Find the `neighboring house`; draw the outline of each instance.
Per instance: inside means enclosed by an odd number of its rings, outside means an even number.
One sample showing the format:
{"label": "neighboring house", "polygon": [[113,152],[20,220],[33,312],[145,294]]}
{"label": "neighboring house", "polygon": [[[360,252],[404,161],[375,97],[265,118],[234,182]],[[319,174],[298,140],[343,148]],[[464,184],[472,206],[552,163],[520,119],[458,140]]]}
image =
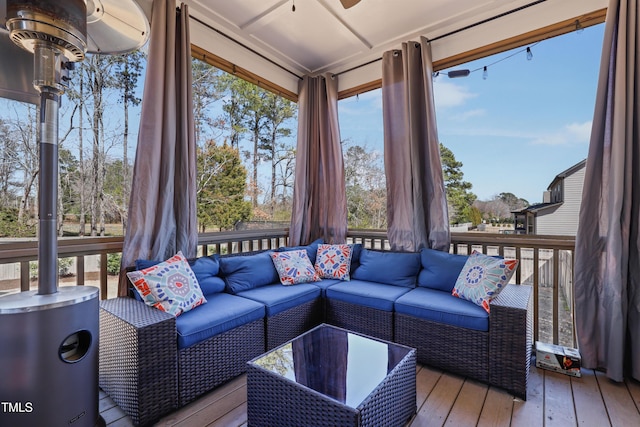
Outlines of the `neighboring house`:
{"label": "neighboring house", "polygon": [[575,236],[577,232],[580,206],[582,197],[586,160],[584,160],[557,175],[543,194],[543,203],[532,205],[519,211],[513,211],[515,226],[516,234],[559,235],[566,235]]}

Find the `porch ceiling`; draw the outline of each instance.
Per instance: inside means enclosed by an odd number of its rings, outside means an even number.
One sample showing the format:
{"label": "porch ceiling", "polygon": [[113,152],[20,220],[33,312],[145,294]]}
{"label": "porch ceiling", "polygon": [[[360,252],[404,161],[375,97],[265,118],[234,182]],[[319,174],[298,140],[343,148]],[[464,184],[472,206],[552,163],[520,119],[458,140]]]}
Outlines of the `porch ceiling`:
{"label": "porch ceiling", "polygon": [[[299,76],[307,74],[340,73],[339,90],[344,91],[382,78],[379,59],[384,51],[400,47],[402,42],[417,39],[422,36],[432,39],[518,8],[531,5],[517,12],[437,40],[432,43],[434,62],[480,48],[564,21],[576,18],[607,7],[608,0],[392,0],[363,0],[351,9],[344,9],[339,0],[296,0],[294,13],[292,9],[294,0],[182,0],[189,5],[192,18],[191,35],[193,44],[288,90],[297,94]],[[151,0],[138,0],[145,10],[150,11]],[[247,47],[242,47],[231,38]]]}

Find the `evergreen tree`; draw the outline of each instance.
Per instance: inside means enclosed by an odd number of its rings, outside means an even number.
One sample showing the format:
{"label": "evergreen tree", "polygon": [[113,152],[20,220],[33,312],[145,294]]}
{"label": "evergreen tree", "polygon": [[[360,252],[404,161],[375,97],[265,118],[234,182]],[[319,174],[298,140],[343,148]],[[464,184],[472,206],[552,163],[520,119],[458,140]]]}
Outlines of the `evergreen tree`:
{"label": "evergreen tree", "polygon": [[197,214],[200,231],[205,232],[208,228],[216,227],[222,230],[228,230],[233,228],[237,222],[247,220],[251,215],[251,203],[243,199],[246,189],[246,170],[242,164],[238,150],[226,144],[219,146],[213,141],[209,141],[204,148],[198,148],[197,164],[198,168],[197,199]]}
{"label": "evergreen tree", "polygon": [[266,151],[265,157],[271,164],[270,199],[270,213],[272,218],[274,217],[277,199],[277,176],[279,164],[289,165],[293,164],[288,161],[292,152],[291,148],[284,143],[279,142],[280,138],[285,138],[291,136],[292,130],[284,125],[287,121],[294,118],[297,110],[296,105],[292,102],[282,97],[272,93],[267,92],[265,107],[266,125],[266,131],[260,148]]}
{"label": "evergreen tree", "polygon": [[452,224],[458,223],[473,222],[472,206],[477,197],[474,193],[471,192],[472,184],[463,180],[462,162],[456,160],[452,151],[440,143],[440,152],[444,178],[445,188],[449,210],[449,219]]}

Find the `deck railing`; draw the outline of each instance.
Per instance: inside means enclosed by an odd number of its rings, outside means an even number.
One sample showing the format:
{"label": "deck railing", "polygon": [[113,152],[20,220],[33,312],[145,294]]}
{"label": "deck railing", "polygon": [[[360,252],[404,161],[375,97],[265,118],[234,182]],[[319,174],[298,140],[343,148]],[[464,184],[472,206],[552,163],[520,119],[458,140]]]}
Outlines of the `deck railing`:
{"label": "deck railing", "polygon": [[[575,238],[560,236],[524,236],[481,233],[452,233],[451,253],[467,254],[475,250],[490,255],[499,255],[520,260],[520,265],[512,282],[532,285],[534,289],[534,307],[535,339],[575,347],[575,337],[573,325],[573,302],[572,287]],[[60,239],[58,243],[58,258],[72,258],[75,274],[72,280],[73,284],[90,284],[99,286],[102,299],[114,297],[117,291],[117,276],[108,275],[108,254],[121,254],[123,241],[122,237],[90,237],[82,238]],[[275,248],[286,245],[288,240],[288,228],[278,229],[232,231],[199,234],[198,255],[236,253]],[[30,263],[37,261],[37,241],[0,242],[0,294],[9,291],[34,289],[37,285],[32,281]],[[348,231],[348,242],[362,243],[366,248],[389,249],[386,230],[364,230],[354,229]],[[10,270],[15,278],[11,280],[5,280]]]}
{"label": "deck railing", "polygon": [[[121,255],[123,246],[123,237],[85,237],[83,238],[63,238],[58,240],[58,259],[72,258],[73,274],[72,284],[82,285],[89,284],[99,287],[101,299],[116,297],[118,277],[108,273],[108,258],[110,254]],[[288,229],[272,229],[268,230],[251,230],[227,232],[205,233],[199,234],[198,245],[198,255],[235,253],[274,248],[286,245],[288,238]],[[0,294],[14,290],[26,291],[37,288],[37,282],[33,279],[32,269],[38,257],[38,244],[36,240],[0,242]],[[62,286],[67,281],[61,278]]]}

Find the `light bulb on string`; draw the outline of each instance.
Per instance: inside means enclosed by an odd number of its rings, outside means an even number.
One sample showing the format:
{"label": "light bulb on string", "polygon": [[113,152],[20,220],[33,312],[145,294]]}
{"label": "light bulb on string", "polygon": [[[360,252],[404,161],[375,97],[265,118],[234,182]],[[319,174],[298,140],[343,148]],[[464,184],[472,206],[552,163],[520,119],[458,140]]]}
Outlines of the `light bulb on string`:
{"label": "light bulb on string", "polygon": [[528,61],[532,60],[533,56],[532,52],[529,46],[528,48],[527,46],[526,51],[526,57]]}
{"label": "light bulb on string", "polygon": [[487,66],[484,66],[483,71],[482,77],[484,81],[485,80],[488,78],[488,71]]}

